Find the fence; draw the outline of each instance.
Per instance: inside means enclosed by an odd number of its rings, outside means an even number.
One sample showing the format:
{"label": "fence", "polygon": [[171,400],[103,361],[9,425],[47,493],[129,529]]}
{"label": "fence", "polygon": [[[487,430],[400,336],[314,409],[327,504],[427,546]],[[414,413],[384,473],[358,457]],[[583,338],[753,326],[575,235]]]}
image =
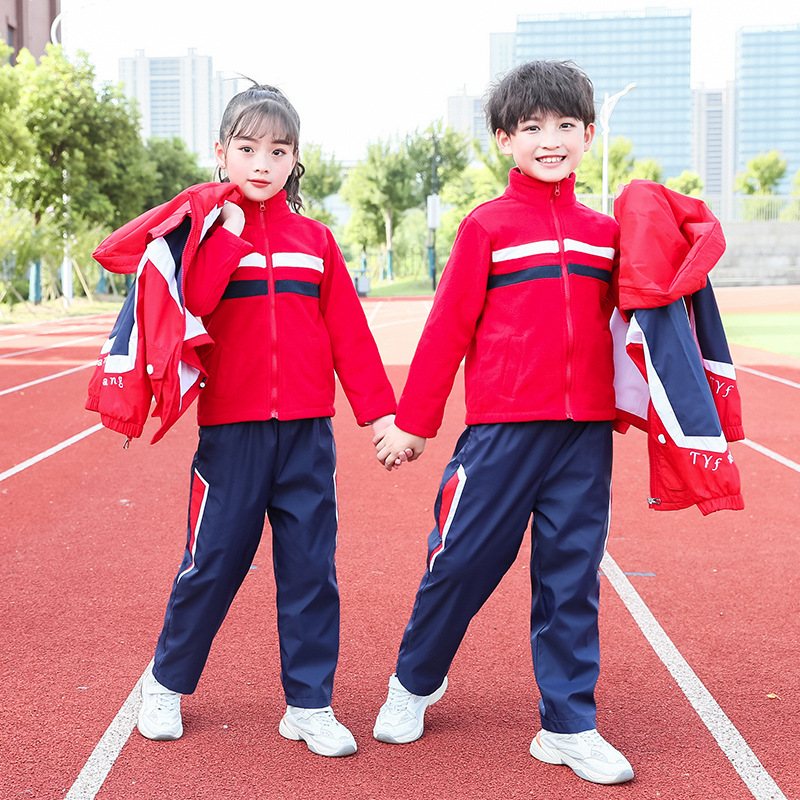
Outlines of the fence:
{"label": "fence", "polygon": [[[721,196],[717,195],[702,197],[715,215],[721,222],[757,222],[800,221],[800,195],[735,195]],[[597,211],[602,211],[602,195],[577,195],[580,202]]]}

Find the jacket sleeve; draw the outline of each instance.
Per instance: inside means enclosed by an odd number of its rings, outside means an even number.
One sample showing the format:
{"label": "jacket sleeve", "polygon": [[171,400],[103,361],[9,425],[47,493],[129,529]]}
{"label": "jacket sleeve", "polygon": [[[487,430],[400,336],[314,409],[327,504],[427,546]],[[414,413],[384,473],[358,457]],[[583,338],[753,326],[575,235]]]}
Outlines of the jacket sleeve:
{"label": "jacket sleeve", "polygon": [[407,381],[398,405],[397,426],[407,432],[427,438],[435,436],[442,422],[445,406],[459,367],[475,335],[477,326],[485,305],[488,278],[491,262],[491,243],[488,235],[481,225],[468,216],[461,224],[435,296],[433,305],[411,364]]}
{"label": "jacket sleeve", "polygon": [[343,257],[330,231],[326,231],[327,239],[327,249],[324,258],[323,278],[320,287],[320,306],[331,343],[334,367],[359,425],[365,425],[383,416],[396,413],[396,402],[394,392],[388,379],[377,348]]}
{"label": "jacket sleeve", "polygon": [[187,268],[184,287],[186,308],[193,314],[199,317],[210,313],[218,305],[231,277],[237,268],[242,257],[254,249],[249,243],[219,225],[213,228],[198,248],[194,258]]}

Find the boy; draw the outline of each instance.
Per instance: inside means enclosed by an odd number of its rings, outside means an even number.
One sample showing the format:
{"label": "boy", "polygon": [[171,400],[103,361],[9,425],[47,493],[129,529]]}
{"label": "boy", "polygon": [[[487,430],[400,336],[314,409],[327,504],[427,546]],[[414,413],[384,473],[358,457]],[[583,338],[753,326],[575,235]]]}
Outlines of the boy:
{"label": "boy", "polygon": [[374,738],[389,743],[411,742],[422,735],[425,709],[444,695],[449,667],[470,622],[514,561],[532,513],[532,593],[531,642],[535,674],[540,690],[541,729],[529,750],[539,761],[570,766],[581,778],[598,783],[620,783],[634,777],[630,763],[596,732],[594,691],[599,671],[598,623],[599,569],[609,526],[612,421],[615,416],[611,335],[609,331],[618,238],[617,222],[575,202],[573,174],[594,137],[593,85],[572,62],[537,61],[518,66],[493,89],[485,111],[500,150],[515,160],[504,195],[475,208],[462,223],[412,363],[393,426],[375,438],[378,458],[389,470],[407,449],[412,461],[421,455],[427,438],[436,435],[456,373],[465,355],[466,426],[444,475],[435,506],[436,525],[430,537],[428,563],[402,643],[387,699],[375,723]]}

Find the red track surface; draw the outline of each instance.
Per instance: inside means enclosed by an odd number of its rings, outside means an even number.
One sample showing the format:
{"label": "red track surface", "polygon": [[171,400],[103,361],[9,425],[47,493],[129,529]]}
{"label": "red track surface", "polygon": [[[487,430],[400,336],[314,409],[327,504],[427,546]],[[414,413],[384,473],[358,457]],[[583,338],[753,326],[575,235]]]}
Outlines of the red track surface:
{"label": "red track surface", "polygon": [[[358,429],[343,399],[335,423],[339,455],[340,529],[338,563],[343,606],[341,654],[333,706],[360,743],[356,757],[324,759],[277,734],[282,707],[268,528],[251,572],[217,639],[198,691],[183,701],[186,735],[175,743],[153,743],[132,732],[96,796],[100,800],[329,798],[399,800],[403,798],[658,798],[751,798],[750,792],[654,651],[608,580],[604,578],[601,615],[603,666],[598,690],[600,731],[629,757],[637,774],[632,784],[605,788],[580,781],[569,769],[538,763],[527,752],[539,718],[528,643],[529,545],[475,621],[454,663],[446,696],[428,712],[424,738],[406,747],[380,744],[370,736],[422,570],[437,483],[463,422],[463,394],[458,381],[442,431],[419,462],[390,474],[377,467],[368,431]],[[65,797],[151,658],[171,582],[182,555],[189,471],[195,441],[195,425],[189,414],[159,445],[148,446],[155,424],[125,452],[121,436],[102,430],[0,482],[0,552],[4,576],[0,590],[3,626],[0,689],[6,732],[0,743],[0,799]],[[741,443],[732,446],[744,479],[746,510],[702,517],[696,510],[658,514],[648,510],[645,438],[635,430],[617,441],[610,554],[786,797],[800,797],[795,743],[800,739],[798,596],[800,474]],[[97,423],[98,416],[81,410],[90,370],[86,369],[0,397],[0,474]],[[0,329],[0,391],[92,360],[112,322],[108,318]],[[800,463],[799,390],[743,371],[739,373],[748,439]],[[424,303],[366,304],[394,384],[399,391],[425,309]],[[800,383],[800,361],[736,349],[737,363]],[[1,357],[94,334],[96,339],[25,355]]]}

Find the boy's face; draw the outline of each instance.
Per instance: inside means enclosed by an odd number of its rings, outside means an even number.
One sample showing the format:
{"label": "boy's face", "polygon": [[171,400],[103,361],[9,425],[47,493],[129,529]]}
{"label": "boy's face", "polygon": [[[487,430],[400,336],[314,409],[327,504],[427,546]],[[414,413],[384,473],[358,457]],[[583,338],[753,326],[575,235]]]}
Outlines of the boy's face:
{"label": "boy's face", "polygon": [[518,168],[527,176],[551,183],[558,182],[569,176],[578,166],[584,154],[591,146],[595,131],[594,125],[585,126],[580,119],[550,114],[521,121],[511,135],[499,129],[495,136],[501,153],[512,156]]}

